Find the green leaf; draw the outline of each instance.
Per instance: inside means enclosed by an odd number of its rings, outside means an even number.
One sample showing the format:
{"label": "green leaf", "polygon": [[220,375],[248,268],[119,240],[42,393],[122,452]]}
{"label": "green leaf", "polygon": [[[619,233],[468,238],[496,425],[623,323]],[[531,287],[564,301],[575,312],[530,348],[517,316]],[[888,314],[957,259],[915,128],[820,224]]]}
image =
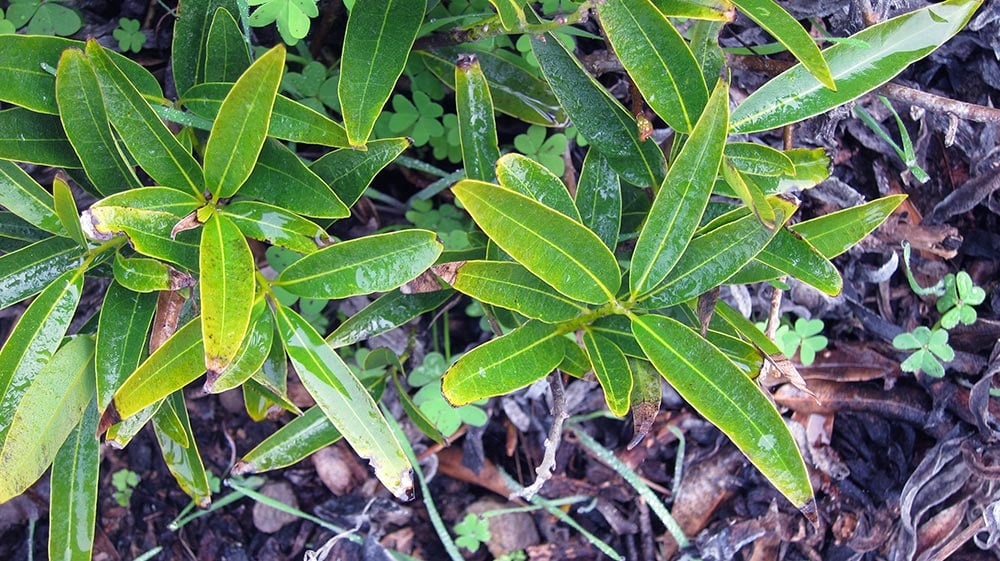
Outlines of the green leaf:
{"label": "green leaf", "polygon": [[348,208],[326,182],[309,169],[295,153],[277,141],[269,140],[265,143],[253,172],[241,189],[241,194],[301,215],[323,218],[343,218],[349,216],[350,212]]}
{"label": "green leaf", "polygon": [[200,249],[200,269],[201,319],[205,351],[205,366],[210,376],[221,374],[235,358],[248,331],[255,290],[254,259],[245,238],[233,222],[226,216],[216,213],[203,225]]}
{"label": "green leaf", "polygon": [[732,0],[746,15],[787,48],[790,53],[798,59],[807,71],[828,89],[835,91],[837,87],[826,61],[812,37],[790,14],[772,0]]}
{"label": "green leaf", "polygon": [[[214,12],[206,41],[205,50],[205,82],[235,82],[250,65],[251,59],[247,44],[242,32],[232,14],[228,10],[219,9]],[[189,92],[184,90],[185,96]]]}
{"label": "green leaf", "polygon": [[317,451],[340,440],[342,436],[319,406],[314,406],[279,429],[245,455],[233,469],[233,473],[239,475],[254,473],[260,473],[293,465],[310,456]]}
{"label": "green leaf", "polygon": [[562,344],[564,356],[558,367],[559,371],[582,379],[585,375],[593,369],[589,359],[584,351],[580,347],[576,340],[563,336],[559,342]]}
{"label": "green leaf", "polygon": [[351,11],[345,33],[338,93],[349,141],[352,146],[361,146],[366,143],[378,117],[406,63],[407,57],[422,22],[426,6],[426,0],[370,0],[360,3]]}
{"label": "green leaf", "polygon": [[632,334],[630,321],[626,316],[618,315],[609,315],[598,319],[591,323],[588,329],[596,334],[605,338],[613,342],[627,356],[635,358],[645,358],[645,355]]}
{"label": "green leaf", "polygon": [[725,145],[725,155],[737,170],[747,174],[767,176],[794,175],[796,171],[796,166],[788,156],[783,152],[762,144],[743,142],[732,142]]}
{"label": "green leaf", "polygon": [[49,233],[34,226],[11,212],[5,211],[0,211],[0,252],[7,254],[24,248],[33,243],[49,237]]}
{"label": "green leaf", "polygon": [[114,394],[124,381],[139,365],[146,352],[147,335],[157,306],[157,294],[143,294],[131,291],[116,282],[111,282],[105,295],[98,322],[95,362],[97,375],[97,406],[103,412],[111,401]]}
{"label": "green leaf", "polygon": [[[211,491],[208,479],[190,424],[183,393],[178,391],[170,395],[153,418],[154,431],[164,460],[169,470],[183,491],[191,497],[200,508],[207,508],[211,501]],[[172,438],[163,428],[163,418],[168,415],[175,417],[180,422],[186,442]]]}
{"label": "green leaf", "polygon": [[[65,272],[47,286],[26,309],[10,333],[0,351],[0,450],[5,450],[13,419],[25,394],[39,377],[39,372],[51,362],[76,310],[83,288],[83,275],[80,269]],[[57,443],[53,448],[52,453],[59,447]],[[4,502],[11,497],[6,495]],[[45,387],[46,381],[40,387]]]}
{"label": "green leaf", "polygon": [[560,341],[561,336],[557,326],[532,320],[506,335],[487,342],[464,355],[443,375],[442,393],[452,405],[461,406],[483,398],[506,394],[530,384],[542,378],[559,365],[563,357],[564,350]]}
{"label": "green leaf", "polygon": [[891,19],[868,28],[852,36],[852,41],[840,42],[822,52],[837,86],[837,91],[827,89],[800,63],[771,80],[757,90],[735,109],[732,116],[732,133],[748,133],[777,128],[822,113],[872,90],[888,81],[913,62],[926,56],[962,29],[980,4],[982,0],[947,0]]}
{"label": "green leaf", "polygon": [[53,197],[21,168],[12,162],[0,159],[0,205],[36,227],[61,236],[65,235],[65,231],[55,211]]}
{"label": "green leaf", "polygon": [[375,175],[410,146],[411,142],[405,138],[392,138],[370,141],[364,151],[349,149],[336,150],[325,155],[311,164],[308,168],[325,181],[348,207],[353,206],[371,183]]}
{"label": "green leaf", "polygon": [[728,158],[725,158],[721,168],[723,177],[728,185],[736,194],[754,213],[762,223],[771,228],[777,227],[777,218],[774,211],[768,203],[766,196],[763,191],[755,181],[738,170]]}
{"label": "green leaf", "polygon": [[805,506],[813,497],[808,475],[796,444],[782,418],[758,386],[716,348],[692,330],[675,320],[663,316],[647,315],[632,317],[632,328],[636,338],[655,367],[679,394],[699,413],[725,433],[758,469],[798,508]]}
{"label": "green leaf", "polygon": [[786,228],[781,228],[772,240],[753,261],[728,281],[732,284],[747,284],[774,279],[784,274],[790,275],[831,296],[835,296],[840,293],[843,287],[843,281],[835,266],[806,241]]}
{"label": "green leaf", "polygon": [[4,63],[0,69],[0,100],[24,107],[30,110],[54,115],[59,114],[54,93],[55,77],[41,67],[40,62],[45,62],[54,66],[64,50],[80,45],[80,42],[54,37],[5,34],[0,37],[0,52],[5,52]]}
{"label": "green leaf", "polygon": [[67,49],[60,58],[56,76],[55,91],[59,106],[59,114],[68,139],[79,157],[87,176],[101,194],[105,195],[142,186],[130,164],[125,159],[112,133],[101,90],[95,71],[82,52],[76,49]]}
{"label": "green leaf", "polygon": [[392,290],[413,279],[433,264],[442,251],[442,245],[435,240],[435,233],[424,230],[405,230],[391,233],[368,236],[332,245],[306,256],[292,264],[279,275],[274,284],[301,297],[332,299]]}
{"label": "green leaf", "polygon": [[519,264],[510,262],[488,261],[469,261],[459,267],[457,275],[452,285],[457,290],[485,303],[513,310],[525,316],[549,323],[555,323],[569,320],[585,312],[587,308],[560,294]]}
{"label": "green leaf", "polygon": [[360,456],[369,459],[378,479],[398,498],[408,500],[413,496],[411,468],[396,438],[383,415],[367,390],[335,352],[303,318],[290,309],[277,305],[274,312],[277,325],[286,350],[303,384],[327,416]]}
{"label": "green leaf", "polygon": [[828,214],[790,226],[791,230],[802,237],[823,256],[831,260],[859,242],[882,223],[905,199],[907,195],[891,195],[860,205]]}
{"label": "green leaf", "polygon": [[543,37],[532,37],[532,47],[543,72],[556,95],[582,136],[597,150],[601,152],[624,180],[641,187],[659,184],[663,178],[665,163],[659,147],[653,141],[641,141],[633,118],[607,90],[583,69],[580,63],[553,34],[548,34]]}
{"label": "green leaf", "polygon": [[178,290],[188,287],[193,286],[196,282],[191,275],[178,271],[167,264],[154,259],[142,258],[126,258],[117,253],[113,265],[114,279],[124,287],[134,292],[145,293],[167,290]]}
{"label": "green leaf", "polygon": [[593,304],[602,304],[613,300],[621,281],[619,269],[613,254],[594,233],[577,222],[523,195],[496,185],[464,179],[451,189],[483,230],[500,247],[533,273],[565,295],[580,301]]}
{"label": "green leaf", "polygon": [[53,195],[55,211],[61,222],[64,230],[72,240],[76,241],[79,245],[85,248],[88,247],[88,242],[82,230],[80,223],[78,210],[72,193],[67,183],[57,175],[53,181]]}
{"label": "green leaf", "polygon": [[91,561],[96,519],[100,459],[100,440],[94,437],[99,416],[92,400],[87,407],[82,418],[58,451],[53,462],[52,473],[59,475],[51,478],[48,551],[49,559],[59,559],[69,561]]}
{"label": "green leaf", "polygon": [[670,18],[684,18],[715,21],[729,22],[732,18],[731,12],[733,7],[731,0],[653,0],[653,3],[662,14]]}
{"label": "green leaf", "polygon": [[240,200],[227,205],[218,212],[229,218],[240,230],[247,237],[292,250],[306,255],[317,250],[317,243],[326,240],[328,236],[320,226],[280,207],[254,201]]}
{"label": "green leaf", "polygon": [[103,47],[92,40],[87,43],[86,52],[92,63],[99,79],[104,96],[105,105],[113,126],[137,163],[160,185],[194,193],[196,197],[201,197],[205,184],[202,169],[189,151],[180,144],[128,77],[115,65]]}
{"label": "green leaf", "polygon": [[66,168],[80,168],[81,164],[69,141],[59,118],[55,116],[37,113],[17,107],[0,111],[0,158],[46,166]]}
{"label": "green leaf", "polygon": [[180,328],[157,349],[125,380],[114,394],[113,405],[121,419],[126,419],[182,388],[205,372],[204,359],[205,354],[202,339],[201,321],[196,317]]}
{"label": "green leaf", "polygon": [[524,1],[514,0],[490,0],[490,2],[496,10],[500,18],[502,26],[505,31],[517,31],[525,22],[525,15],[523,9]]}
{"label": "green leaf", "polygon": [[[400,403],[406,415],[423,434],[438,444],[446,444],[447,438],[452,432],[445,434],[441,431],[452,427],[444,429],[439,429],[417,405],[400,382],[397,372],[402,370],[401,365],[393,371],[392,378],[399,397]],[[445,405],[450,413],[454,410],[449,406]],[[398,356],[396,362],[398,366]]]}
{"label": "green leaf", "polygon": [[171,51],[171,68],[177,92],[186,92],[194,85],[205,81],[207,61],[207,46],[212,22],[219,8],[233,14],[240,14],[238,0],[200,0],[186,4],[183,16],[176,20]]}
{"label": "green leaf", "polygon": [[633,384],[632,373],[625,355],[612,341],[589,330],[585,330],[583,336],[584,346],[596,376],[602,387],[609,410],[618,417],[623,417],[628,413],[630,406],[630,396]]}
{"label": "green leaf", "polygon": [[82,265],[84,249],[75,242],[67,238],[59,237],[49,237],[20,249],[0,256],[0,308],[5,308],[37,293],[47,286],[59,276]]}
{"label": "green leaf", "polygon": [[514,153],[507,153],[496,162],[496,174],[500,184],[510,190],[519,193],[535,200],[550,209],[555,210],[579,223],[580,215],[566,187],[561,180],[542,164],[528,157]]}
{"label": "green leaf", "polygon": [[401,326],[422,314],[438,308],[454,295],[452,290],[444,290],[413,294],[403,294],[396,289],[382,296],[340,324],[327,338],[327,342],[334,348],[351,345]]}
{"label": "green leaf", "polygon": [[204,154],[204,166],[205,182],[214,199],[225,199],[234,195],[250,175],[266,138],[271,114],[284,67],[285,53],[283,46],[277,45],[253,63],[234,85],[223,101],[215,120]]}
{"label": "green leaf", "polygon": [[73,339],[56,352],[24,390],[23,395],[15,407],[3,409],[7,424],[0,453],[0,471],[5,475],[0,482],[0,502],[5,502],[27,490],[48,468],[62,444],[82,418],[87,404],[92,401],[94,393],[94,342],[91,337],[81,336]]}
{"label": "green leaf", "polygon": [[253,314],[247,334],[231,364],[219,375],[208,373],[204,387],[205,393],[220,393],[239,386],[245,382],[262,367],[272,346],[272,341],[275,329],[271,315],[264,312],[266,306],[263,299],[259,299],[253,309]]}
{"label": "green leaf", "polygon": [[708,100],[709,92],[701,71],[688,45],[669,21],[647,0],[610,0],[597,6],[602,26],[618,57],[651,108],[673,128],[685,134],[692,131]]}
{"label": "green leaf", "polygon": [[498,144],[493,102],[488,84],[477,59],[472,55],[468,55],[460,61],[455,70],[456,105],[462,149],[462,156],[466,177],[489,182],[495,179],[494,167],[500,156]]}
{"label": "green leaf", "polygon": [[646,222],[641,231],[633,253],[629,278],[630,292],[634,296],[647,292],[660,283],[677,263],[695,232],[707,205],[719,169],[728,128],[728,84],[720,80],[694,129],[670,168],[658,191]]}
{"label": "green leaf", "polygon": [[594,232],[612,252],[617,246],[621,220],[622,207],[621,184],[617,174],[601,153],[595,150],[588,150],[578,181],[575,202],[582,224]]}

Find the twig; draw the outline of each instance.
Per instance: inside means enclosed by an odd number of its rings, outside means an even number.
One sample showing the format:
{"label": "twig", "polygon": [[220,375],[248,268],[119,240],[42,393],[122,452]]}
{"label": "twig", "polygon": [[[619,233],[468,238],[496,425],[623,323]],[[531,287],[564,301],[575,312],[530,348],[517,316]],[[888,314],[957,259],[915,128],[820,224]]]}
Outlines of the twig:
{"label": "twig", "polygon": [[544,443],[544,453],[542,462],[536,469],[536,479],[531,485],[512,494],[509,499],[521,498],[529,501],[538,493],[541,488],[552,476],[556,466],[556,452],[561,441],[564,422],[568,417],[566,406],[564,390],[560,372],[557,370],[549,376],[549,383],[553,398],[552,409],[553,421],[548,435]]}
{"label": "twig", "polygon": [[951,114],[961,119],[983,123],[1000,122],[1000,110],[993,108],[959,101],[890,82],[878,87],[873,93],[878,94],[932,111]]}

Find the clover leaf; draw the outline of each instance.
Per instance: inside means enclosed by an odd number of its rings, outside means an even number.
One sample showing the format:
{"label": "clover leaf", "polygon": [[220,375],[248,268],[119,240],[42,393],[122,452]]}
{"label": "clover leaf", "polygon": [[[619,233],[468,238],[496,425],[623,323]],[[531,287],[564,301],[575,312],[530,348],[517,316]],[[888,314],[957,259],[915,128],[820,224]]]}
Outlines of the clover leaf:
{"label": "clover leaf", "polygon": [[532,158],[544,165],[557,176],[562,176],[565,171],[565,165],[563,154],[567,148],[568,140],[565,134],[557,133],[546,138],[547,131],[544,127],[537,125],[531,125],[526,133],[515,136],[514,143],[515,148],[523,154]]}
{"label": "clover leaf", "polygon": [[491,537],[488,520],[470,513],[462,521],[455,525],[454,529],[457,536],[455,540],[455,544],[466,549],[471,552],[476,552],[482,544],[488,541]]}
{"label": "clover leaf", "polygon": [[424,146],[431,137],[439,136],[444,132],[444,128],[438,118],[442,116],[444,112],[441,106],[433,101],[424,93],[416,90],[413,94],[413,102],[404,96],[398,94],[394,96],[392,101],[393,111],[388,121],[388,130],[397,135],[404,134],[411,138],[415,146]]}
{"label": "clover leaf", "polygon": [[340,104],[337,90],[339,82],[339,74],[328,75],[326,66],[316,61],[311,61],[303,67],[302,72],[287,72],[282,80],[282,88],[302,103],[322,114],[326,113],[326,107],[338,113],[340,112]]}
{"label": "clover leaf", "polygon": [[290,46],[295,45],[309,33],[310,19],[318,15],[317,0],[248,0],[248,6],[259,6],[250,16],[249,20],[251,27],[263,27],[275,22],[283,41]]}
{"label": "clover leaf", "polygon": [[959,323],[970,325],[976,322],[977,314],[973,307],[982,303],[985,299],[985,291],[980,287],[976,286],[967,272],[961,271],[956,275],[947,275],[945,279],[945,293],[937,302],[936,306],[938,311],[943,314],[939,324],[945,329],[951,329]]}
{"label": "clover leaf", "polygon": [[489,419],[482,407],[488,400],[480,400],[461,407],[452,407],[443,396],[438,382],[443,375],[448,365],[443,355],[435,351],[426,355],[423,363],[411,371],[407,379],[411,387],[423,387],[413,396],[413,402],[444,436],[450,437],[465,423],[474,426],[484,426]]}
{"label": "clover leaf", "polygon": [[4,12],[1,8],[0,10],[0,34],[12,34],[16,32],[16,28],[14,24],[9,20],[5,19]]}
{"label": "clover leaf", "polygon": [[76,11],[58,4],[66,0],[12,0],[7,12],[7,18],[16,28],[20,28],[27,24],[28,33],[34,35],[45,35],[68,36],[78,32],[82,26],[82,20]]}
{"label": "clover leaf", "polygon": [[146,42],[147,38],[145,34],[140,29],[140,21],[129,18],[121,18],[119,21],[119,27],[113,31],[113,37],[118,41],[119,49],[123,52],[127,52],[131,51],[136,53],[140,52]]}
{"label": "clover leaf", "polygon": [[901,363],[901,370],[908,372],[914,372],[921,371],[930,376],[939,378],[944,376],[945,371],[941,361],[946,362],[953,360],[955,356],[954,351],[948,343],[948,331],[936,327],[933,331],[925,326],[919,326],[911,332],[902,333],[893,338],[893,347],[902,350],[914,350],[916,351]]}
{"label": "clover leaf", "polygon": [[452,163],[456,163],[460,162],[462,158],[461,147],[461,140],[457,116],[450,113],[442,117],[443,133],[429,139],[429,142],[433,149],[433,156],[439,160],[447,160]]}
{"label": "clover leaf", "polygon": [[776,338],[780,340],[779,346],[787,357],[791,357],[798,351],[801,364],[806,367],[813,363],[817,352],[822,350],[828,345],[828,339],[820,334],[824,327],[823,321],[818,319],[812,319],[798,318],[792,329],[786,329],[779,337],[776,333]]}

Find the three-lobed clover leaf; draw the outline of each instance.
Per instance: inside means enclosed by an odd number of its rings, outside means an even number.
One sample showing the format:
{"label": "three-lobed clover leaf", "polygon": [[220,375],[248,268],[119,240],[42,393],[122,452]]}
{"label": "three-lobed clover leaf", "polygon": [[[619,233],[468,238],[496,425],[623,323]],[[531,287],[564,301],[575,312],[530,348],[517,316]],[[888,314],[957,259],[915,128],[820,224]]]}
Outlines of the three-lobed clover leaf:
{"label": "three-lobed clover leaf", "polygon": [[893,340],[893,347],[902,350],[914,350],[914,353],[901,363],[901,370],[908,372],[914,372],[921,371],[930,376],[940,378],[944,376],[945,371],[941,362],[948,362],[954,359],[955,355],[954,351],[948,343],[948,332],[943,329],[936,328],[932,330],[924,326],[919,326],[914,331],[899,334]]}
{"label": "three-lobed clover leaf", "polygon": [[482,544],[487,542],[491,537],[488,520],[471,513],[470,512],[462,521],[455,525],[454,529],[457,536],[455,540],[455,544],[473,553],[477,551]]}
{"label": "three-lobed clover leaf", "polygon": [[444,128],[439,119],[444,113],[443,108],[432,100],[424,92],[416,91],[413,95],[413,102],[400,94],[395,95],[392,100],[393,111],[388,120],[388,130],[395,135],[406,135],[413,139],[414,146],[423,146],[433,137],[439,136],[444,132]]}
{"label": "three-lobed clover leaf", "polygon": [[0,9],[0,35],[5,34],[13,34],[17,31],[14,23],[7,19],[5,17],[3,9]]}
{"label": "three-lobed clover leaf", "polygon": [[7,20],[13,24],[16,29],[27,25],[28,34],[35,35],[45,35],[68,36],[75,34],[82,26],[82,20],[77,12],[59,4],[67,0],[12,0],[7,12]]}
{"label": "three-lobed clover leaf", "polygon": [[776,334],[779,346],[787,357],[791,357],[798,351],[801,364],[807,367],[813,363],[817,352],[822,350],[828,345],[828,339],[820,334],[825,326],[821,319],[812,319],[798,318],[791,329],[786,328],[784,333]]}
{"label": "three-lobed clover leaf", "polygon": [[450,405],[444,398],[441,392],[439,381],[448,366],[441,353],[433,352],[426,355],[424,362],[409,374],[408,381],[411,386],[422,388],[413,396],[413,402],[444,436],[450,437],[465,423],[474,426],[484,426],[489,418],[481,407],[486,404],[486,400],[482,400],[457,408]]}
{"label": "three-lobed clover leaf", "polygon": [[140,29],[140,21],[129,18],[121,18],[119,21],[119,27],[113,31],[113,37],[118,41],[119,49],[123,52],[127,52],[131,51],[136,53],[140,52],[147,40],[146,36]]}
{"label": "three-lobed clover leaf", "polygon": [[557,133],[546,138],[546,128],[538,125],[531,125],[525,133],[515,136],[514,145],[516,149],[525,155],[531,157],[544,165],[557,176],[562,176],[565,171],[565,164],[563,156],[568,144],[568,140],[565,134]]}
{"label": "three-lobed clover leaf", "polygon": [[976,322],[977,316],[974,306],[981,304],[985,299],[985,291],[980,287],[976,286],[967,272],[961,271],[956,275],[947,275],[945,279],[945,294],[939,298],[936,305],[938,312],[943,314],[939,324],[945,329],[951,329],[959,323],[970,325]]}
{"label": "three-lobed clover leaf", "polygon": [[326,112],[326,107],[339,113],[341,108],[337,91],[339,80],[339,74],[328,75],[328,68],[320,62],[312,61],[305,65],[300,72],[286,72],[282,80],[282,89],[290,94],[297,100],[322,114]]}
{"label": "three-lobed clover leaf", "polygon": [[284,42],[290,46],[294,46],[309,33],[310,19],[318,15],[317,0],[248,0],[248,6],[260,6],[250,15],[249,22],[252,27],[263,27],[275,23]]}

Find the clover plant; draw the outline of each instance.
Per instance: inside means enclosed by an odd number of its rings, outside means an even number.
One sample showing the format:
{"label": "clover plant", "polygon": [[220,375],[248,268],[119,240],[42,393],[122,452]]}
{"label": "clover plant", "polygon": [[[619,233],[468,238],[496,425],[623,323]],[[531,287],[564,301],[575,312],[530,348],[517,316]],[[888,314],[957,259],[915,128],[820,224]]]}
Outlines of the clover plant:
{"label": "clover plant", "polygon": [[67,0],[11,0],[7,10],[6,19],[17,29],[27,26],[26,31],[30,34],[38,34],[62,36],[69,36],[75,34],[82,26],[82,20],[77,12],[73,9],[62,5]]}
{"label": "clover plant", "polygon": [[146,42],[147,38],[145,34],[140,31],[140,21],[128,18],[121,18],[119,21],[119,27],[113,31],[113,37],[118,41],[119,49],[123,52],[127,52],[131,51],[136,53],[140,52]]}

